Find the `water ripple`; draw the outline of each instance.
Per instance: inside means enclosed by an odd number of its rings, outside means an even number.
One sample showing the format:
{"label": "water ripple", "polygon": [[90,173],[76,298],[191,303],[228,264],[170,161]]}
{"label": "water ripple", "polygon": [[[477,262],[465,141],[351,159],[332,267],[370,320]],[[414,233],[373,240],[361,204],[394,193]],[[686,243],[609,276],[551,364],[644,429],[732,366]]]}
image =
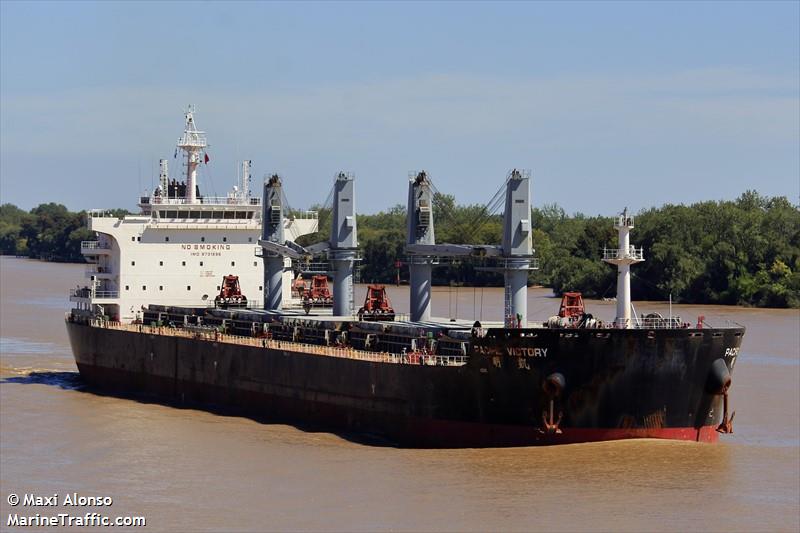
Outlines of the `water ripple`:
{"label": "water ripple", "polygon": [[749,365],[782,366],[800,366],[800,359],[796,358],[789,358],[772,355],[757,353],[743,353],[740,358],[737,359],[737,363],[742,364]]}
{"label": "water ripple", "polygon": [[25,339],[13,337],[0,337],[0,352],[4,355],[12,354],[23,355],[60,355],[69,353],[64,346],[58,345],[53,343],[32,341]]}
{"label": "water ripple", "polygon": [[29,384],[41,384],[53,386],[68,390],[79,390],[85,387],[80,375],[77,371],[34,370],[21,368],[3,369],[7,373],[17,374],[0,379],[0,383]]}

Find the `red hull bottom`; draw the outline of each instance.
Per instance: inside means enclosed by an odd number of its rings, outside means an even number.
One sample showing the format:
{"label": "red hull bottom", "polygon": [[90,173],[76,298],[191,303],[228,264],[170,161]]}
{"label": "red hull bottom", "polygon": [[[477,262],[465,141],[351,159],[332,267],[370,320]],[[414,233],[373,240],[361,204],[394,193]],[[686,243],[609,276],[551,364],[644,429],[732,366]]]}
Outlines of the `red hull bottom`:
{"label": "red hull bottom", "polygon": [[570,444],[644,438],[691,441],[710,443],[717,443],[719,434],[714,426],[667,428],[561,428],[561,434],[546,434],[540,428],[522,426],[469,423],[454,421],[414,418],[411,423],[414,428],[411,433],[422,437],[436,435],[446,435],[449,442],[469,442],[469,447],[524,446]]}
{"label": "red hull bottom", "polygon": [[446,420],[377,412],[298,398],[291,398],[251,391],[235,390],[115,369],[78,364],[79,370],[86,383],[102,391],[124,395],[141,394],[188,406],[204,406],[230,408],[258,419],[270,422],[299,422],[305,429],[307,424],[312,424],[320,429],[341,432],[383,435],[403,446],[415,447],[458,448],[510,447],[569,444],[643,438],[691,441],[712,443],[719,441],[715,426],[664,428],[561,428],[561,434],[547,434],[535,426],[510,425]]}

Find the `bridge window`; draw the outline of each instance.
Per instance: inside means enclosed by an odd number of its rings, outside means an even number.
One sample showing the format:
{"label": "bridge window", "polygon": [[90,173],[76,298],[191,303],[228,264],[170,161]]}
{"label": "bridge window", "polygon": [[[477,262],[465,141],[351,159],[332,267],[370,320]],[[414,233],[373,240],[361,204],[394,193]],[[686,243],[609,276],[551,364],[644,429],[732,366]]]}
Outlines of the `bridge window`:
{"label": "bridge window", "polygon": [[205,242],[205,238],[204,236],[200,238],[201,242]]}
{"label": "bridge window", "polygon": [[169,242],[170,238],[169,240],[169,236],[165,236],[165,242]]}
{"label": "bridge window", "polygon": [[159,291],[163,291],[163,286],[159,286]]}
{"label": "bridge window", "polygon": [[142,288],[143,291],[146,291],[146,286],[143,285]]}
{"label": "bridge window", "polygon": [[187,286],[187,291],[190,291],[191,290],[191,286]]}
{"label": "bridge window", "polygon": [[186,266],[186,262],[184,261],[182,261],[182,266]]}
{"label": "bridge window", "polygon": [[131,261],[131,266],[135,266],[135,261]]}
{"label": "bridge window", "polygon": [[227,237],[223,237],[222,240],[223,242],[227,242]]}
{"label": "bridge window", "polygon": [[159,266],[163,266],[163,261],[159,261]]}

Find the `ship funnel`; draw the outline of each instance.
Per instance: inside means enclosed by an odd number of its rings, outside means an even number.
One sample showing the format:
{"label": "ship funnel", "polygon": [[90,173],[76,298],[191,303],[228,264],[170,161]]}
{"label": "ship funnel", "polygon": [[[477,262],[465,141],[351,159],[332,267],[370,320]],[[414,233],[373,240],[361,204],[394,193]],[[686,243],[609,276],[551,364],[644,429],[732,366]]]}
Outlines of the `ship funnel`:
{"label": "ship funnel", "polygon": [[527,279],[533,257],[531,229],[530,190],[529,191],[530,172],[513,169],[506,180],[506,196],[503,229],[502,253],[505,284],[505,327],[527,327]]}
{"label": "ship funnel", "polygon": [[350,316],[354,314],[353,291],[353,271],[358,244],[355,210],[354,179],[353,175],[340,172],[336,177],[334,184],[334,193],[329,256],[333,264],[334,283],[333,292],[333,316]]}
{"label": "ship funnel", "polygon": [[[433,194],[430,181],[425,171],[410,174],[409,179],[407,214],[407,245],[435,245],[434,223],[432,210]],[[431,274],[434,257],[430,256],[409,254],[408,259],[410,278],[410,320],[415,321],[429,321],[431,314]]]}
{"label": "ship funnel", "polygon": [[279,176],[275,173],[264,182],[262,206],[262,238],[261,243],[263,250],[264,272],[264,310],[280,310],[282,305],[282,282],[284,267],[284,256],[265,245],[270,243],[281,245],[285,243],[283,219],[282,190],[282,184]]}

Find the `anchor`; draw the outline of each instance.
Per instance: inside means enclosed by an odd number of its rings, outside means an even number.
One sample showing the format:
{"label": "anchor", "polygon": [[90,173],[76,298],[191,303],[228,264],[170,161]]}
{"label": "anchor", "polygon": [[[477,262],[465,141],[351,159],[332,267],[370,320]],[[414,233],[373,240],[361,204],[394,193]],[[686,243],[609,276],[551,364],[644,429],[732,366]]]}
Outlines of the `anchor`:
{"label": "anchor", "polygon": [[716,431],[720,433],[727,434],[733,433],[733,421],[735,412],[728,416],[729,409],[728,402],[729,389],[732,383],[730,372],[725,362],[722,358],[718,358],[712,363],[708,380],[708,389],[710,393],[723,395],[723,417],[721,423],[717,426]]}
{"label": "anchor", "polygon": [[735,411],[731,413],[730,418],[728,416],[728,390],[726,386],[723,393],[723,417],[721,422],[716,429],[717,432],[725,434],[733,434],[733,420],[735,416]]}
{"label": "anchor", "polygon": [[541,431],[548,435],[562,434],[562,430],[559,427],[563,417],[563,411],[559,411],[558,419],[554,421],[554,410],[555,398],[559,396],[565,385],[565,380],[563,375],[559,373],[553,373],[548,376],[543,384],[543,388],[546,394],[550,397],[549,406],[549,411],[544,411],[542,415],[543,428]]}
{"label": "anchor", "polygon": [[550,398],[549,414],[548,418],[548,411],[544,411],[542,416],[543,424],[543,432],[549,435],[560,434],[563,432],[559,427],[563,417],[563,411],[559,412],[558,418],[554,423],[554,399]]}

